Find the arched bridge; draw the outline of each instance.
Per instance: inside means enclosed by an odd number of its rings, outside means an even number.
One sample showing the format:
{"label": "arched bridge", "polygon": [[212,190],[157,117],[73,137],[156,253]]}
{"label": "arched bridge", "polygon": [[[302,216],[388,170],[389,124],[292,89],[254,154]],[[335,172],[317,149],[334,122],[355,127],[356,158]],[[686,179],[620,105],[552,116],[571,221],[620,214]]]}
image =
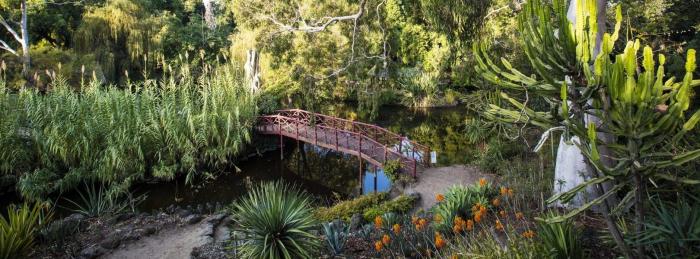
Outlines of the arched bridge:
{"label": "arched bridge", "polygon": [[382,167],[386,161],[398,160],[401,165],[401,171],[416,177],[419,166],[429,166],[430,160],[430,151],[429,147],[417,143],[397,134],[375,125],[347,120],[297,109],[280,110],[271,115],[259,116],[256,129],[259,134],[278,135],[294,139],[322,147],[357,156],[375,166]]}

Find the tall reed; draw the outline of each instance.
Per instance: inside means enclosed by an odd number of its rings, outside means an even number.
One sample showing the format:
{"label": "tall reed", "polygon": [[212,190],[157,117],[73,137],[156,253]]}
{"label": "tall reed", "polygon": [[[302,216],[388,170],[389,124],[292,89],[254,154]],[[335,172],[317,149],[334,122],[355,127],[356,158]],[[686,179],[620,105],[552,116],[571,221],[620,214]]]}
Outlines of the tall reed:
{"label": "tall reed", "polygon": [[203,65],[197,68],[199,76],[193,76],[192,67],[186,62],[180,62],[174,67],[164,63],[164,76],[159,80],[149,80],[135,83],[129,82],[123,90],[114,86],[102,85],[95,79],[79,87],[72,87],[62,78],[55,76],[47,93],[41,93],[34,89],[25,89],[12,95],[0,87],[0,130],[0,144],[4,144],[0,156],[0,171],[4,174],[14,174],[20,177],[18,188],[25,198],[40,199],[50,193],[74,188],[86,180],[109,183],[111,196],[125,190],[134,182],[150,176],[168,180],[180,175],[186,175],[187,182],[191,182],[201,175],[225,170],[251,139],[251,132],[257,113],[256,96],[245,87],[239,67],[234,64]]}

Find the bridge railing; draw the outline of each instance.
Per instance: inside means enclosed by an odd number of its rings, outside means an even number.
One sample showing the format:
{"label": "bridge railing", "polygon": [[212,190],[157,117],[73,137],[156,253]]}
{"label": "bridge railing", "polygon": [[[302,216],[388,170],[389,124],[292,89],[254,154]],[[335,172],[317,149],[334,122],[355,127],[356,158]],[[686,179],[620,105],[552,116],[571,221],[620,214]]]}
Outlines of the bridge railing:
{"label": "bridge railing", "polygon": [[430,161],[430,148],[426,146],[383,128],[375,125],[339,118],[298,109],[277,110],[277,114],[284,116],[297,118],[302,122],[311,125],[323,126],[342,129],[364,135],[373,139],[378,142],[391,148],[396,148],[398,152],[417,159],[419,163],[429,167]]}
{"label": "bridge railing", "polygon": [[[276,134],[298,139],[321,146],[351,153],[355,152],[363,159],[380,166],[390,160],[398,160],[404,173],[411,173],[415,178],[419,161],[414,153],[419,152],[425,152],[418,157],[424,158],[429,156],[429,149],[424,148],[425,151],[420,151],[421,146],[413,145],[413,152],[410,156],[395,149],[392,144],[396,143],[400,144],[406,142],[403,138],[388,135],[386,130],[367,124],[358,126],[357,124],[364,124],[335,118],[328,116],[310,113],[299,110],[284,110],[277,115],[259,116],[258,131],[268,134]],[[392,140],[396,137],[396,142],[386,142],[386,140]],[[365,126],[373,126],[369,131]],[[379,141],[372,137],[380,137]]]}

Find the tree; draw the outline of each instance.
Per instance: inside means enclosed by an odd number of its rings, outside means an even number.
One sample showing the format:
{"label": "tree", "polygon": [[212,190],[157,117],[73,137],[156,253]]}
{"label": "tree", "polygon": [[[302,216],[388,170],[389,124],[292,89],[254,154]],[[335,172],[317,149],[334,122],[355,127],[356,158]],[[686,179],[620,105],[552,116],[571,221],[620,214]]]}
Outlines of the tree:
{"label": "tree", "polygon": [[[21,55],[23,67],[22,70],[22,75],[26,78],[29,72],[31,61],[29,50],[29,37],[27,15],[27,0],[21,0],[19,4],[20,22],[18,23],[10,21],[9,22],[18,24],[20,28],[20,34],[7,21],[4,16],[0,15],[0,24],[2,24],[5,29],[13,38],[19,44],[22,51]],[[20,55],[16,49],[12,47],[4,40],[0,40],[0,49],[7,51],[20,58]],[[7,8],[11,4],[14,6],[17,4],[4,2],[2,7]]]}
{"label": "tree", "polygon": [[[548,130],[563,129],[566,141],[581,149],[587,166],[594,169],[584,176],[586,181],[567,191],[551,197],[548,202],[569,202],[579,193],[590,186],[596,193],[596,198],[563,216],[546,220],[550,222],[560,222],[599,204],[613,238],[626,257],[644,257],[644,247],[638,244],[636,254],[630,249],[616,223],[614,216],[628,206],[635,207],[635,235],[643,233],[647,181],[651,179],[672,181],[680,183],[697,183],[683,177],[665,174],[668,168],[676,167],[700,157],[700,149],[688,150],[679,147],[678,143],[695,127],[700,118],[700,111],[689,112],[693,87],[700,85],[700,80],[693,80],[693,74],[696,69],[694,49],[688,52],[684,78],[678,82],[666,76],[664,69],[666,58],[660,54],[656,59],[650,47],[644,47],[640,67],[638,63],[639,42],[627,42],[622,53],[613,53],[621,25],[622,16],[620,7],[616,10],[616,24],[612,34],[598,30],[600,4],[594,0],[577,0],[575,14],[576,22],[572,24],[567,17],[567,4],[565,0],[555,0],[552,5],[543,4],[541,0],[532,0],[527,3],[518,19],[522,47],[536,73],[530,77],[516,69],[504,58],[498,65],[485,52],[485,44],[474,44],[474,50],[478,64],[476,68],[487,80],[503,88],[502,97],[510,107],[491,105],[486,114],[490,118],[509,123],[529,123]],[[512,98],[507,92],[523,92],[546,100],[551,106],[545,111],[534,110],[525,102]],[[623,197],[621,203],[615,204],[609,198],[618,196]],[[601,153],[600,146],[607,146],[609,154]],[[603,142],[600,134],[608,134],[611,138]],[[603,188],[608,183],[612,188]]]}

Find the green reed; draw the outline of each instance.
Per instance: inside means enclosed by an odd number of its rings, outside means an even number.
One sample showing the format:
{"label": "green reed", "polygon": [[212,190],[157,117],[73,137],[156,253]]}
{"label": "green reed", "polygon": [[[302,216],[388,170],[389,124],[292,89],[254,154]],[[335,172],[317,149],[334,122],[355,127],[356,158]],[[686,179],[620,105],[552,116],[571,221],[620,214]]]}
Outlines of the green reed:
{"label": "green reed", "polygon": [[0,156],[0,172],[19,176],[18,189],[25,198],[39,199],[53,192],[70,190],[86,180],[97,181],[109,184],[112,195],[125,190],[133,183],[148,177],[169,180],[184,174],[189,184],[203,174],[220,172],[230,167],[234,159],[251,139],[251,131],[257,114],[256,95],[246,89],[240,68],[234,64],[202,65],[198,70],[196,79],[189,64],[183,63],[174,68],[165,66],[163,79],[129,83],[123,88],[101,85],[97,79],[79,87],[73,87],[59,77],[54,77],[47,93],[42,93],[34,89],[23,89],[18,94],[10,93],[0,86],[0,142],[3,146]]}

